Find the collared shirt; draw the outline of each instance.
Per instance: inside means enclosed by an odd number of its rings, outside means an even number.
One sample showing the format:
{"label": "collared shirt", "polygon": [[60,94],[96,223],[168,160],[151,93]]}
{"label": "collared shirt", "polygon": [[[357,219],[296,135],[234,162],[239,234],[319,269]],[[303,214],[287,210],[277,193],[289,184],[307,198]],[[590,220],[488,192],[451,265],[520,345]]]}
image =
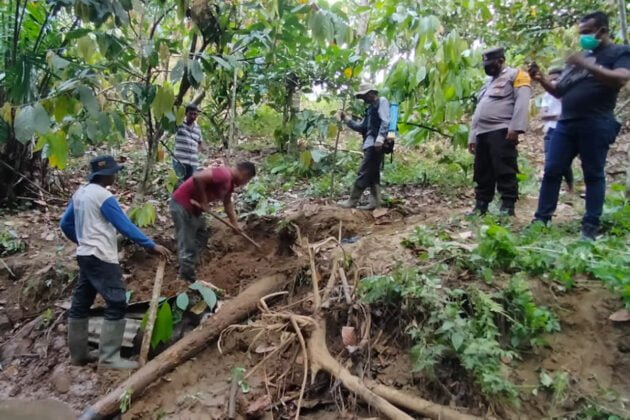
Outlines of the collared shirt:
{"label": "collared shirt", "polygon": [[362,149],[364,150],[370,147],[383,144],[389,131],[390,115],[390,108],[388,100],[383,97],[379,97],[378,108],[378,116],[380,120],[380,124],[376,135],[367,132],[368,130],[368,118],[369,108],[366,112],[366,116],[359,122],[351,120],[348,120],[347,124],[349,128],[360,133],[364,136],[364,140]]}
{"label": "collared shirt", "polygon": [[541,117],[545,117],[544,124],[544,131],[545,133],[549,131],[549,129],[555,129],[562,110],[561,100],[546,92],[542,97],[541,106]]}
{"label": "collared shirt", "polygon": [[529,102],[531,95],[531,80],[528,74],[522,70],[511,68],[505,68],[498,77],[487,79],[479,94],[477,106],[474,113],[468,141],[469,145],[476,142],[476,137],[481,134],[506,128],[510,131],[525,132],[528,126],[529,108]]}
{"label": "collared shirt", "polygon": [[176,135],[174,155],[175,159],[182,164],[187,165],[198,166],[198,149],[202,139],[200,127],[195,123],[189,125],[185,122],[179,126]]}

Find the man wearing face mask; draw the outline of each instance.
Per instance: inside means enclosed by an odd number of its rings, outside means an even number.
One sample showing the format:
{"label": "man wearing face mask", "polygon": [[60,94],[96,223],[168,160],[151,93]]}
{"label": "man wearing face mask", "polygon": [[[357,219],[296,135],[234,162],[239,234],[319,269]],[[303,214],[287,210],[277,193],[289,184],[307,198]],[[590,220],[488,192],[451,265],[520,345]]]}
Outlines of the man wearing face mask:
{"label": "man wearing face mask", "polygon": [[579,21],[580,45],[583,51],[566,58],[567,65],[556,85],[543,75],[535,62],[530,67],[530,75],[541,84],[546,91],[562,100],[562,113],[551,140],[539,197],[538,209],[535,214],[535,220],[547,224],[554,214],[557,204],[562,175],[575,157],[580,155],[586,188],[586,211],[582,221],[582,239],[594,240],[598,233],[605,195],[605,165],[609,146],[614,142],[621,126],[613,116],[619,90],[630,80],[630,50],[627,46],[616,45],[610,40],[607,14],[596,12],[585,16]]}
{"label": "man wearing face mask", "polygon": [[475,193],[476,203],[471,215],[477,214],[484,215],[488,210],[489,203],[493,200],[496,188],[501,195],[501,214],[513,217],[515,204],[518,197],[517,164],[517,147],[519,134],[526,131],[528,124],[528,112],[531,93],[531,79],[527,73],[519,69],[506,67],[503,47],[483,52],[484,71],[489,77],[479,93],[477,106],[474,113],[468,141],[469,151],[475,155],[474,169]]}

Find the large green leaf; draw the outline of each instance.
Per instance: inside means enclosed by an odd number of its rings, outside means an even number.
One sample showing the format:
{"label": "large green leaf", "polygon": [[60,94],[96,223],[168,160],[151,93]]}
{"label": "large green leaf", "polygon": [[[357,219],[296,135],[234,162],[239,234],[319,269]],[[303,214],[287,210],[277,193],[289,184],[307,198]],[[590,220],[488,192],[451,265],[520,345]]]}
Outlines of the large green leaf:
{"label": "large green leaf", "polygon": [[37,133],[41,134],[45,134],[49,131],[51,126],[51,122],[50,117],[44,108],[41,103],[36,103],[33,107],[32,118],[33,116],[33,122],[32,120],[33,127]]}
{"label": "large green leaf", "polygon": [[151,107],[153,111],[156,118],[160,119],[168,112],[172,112],[172,108],[174,103],[174,95],[172,89],[167,86],[158,86],[157,91],[153,100]]}
{"label": "large green leaf", "polygon": [[34,106],[28,105],[18,110],[14,123],[15,135],[18,140],[23,143],[30,141],[36,132],[43,134],[49,131],[51,123],[50,118],[41,104],[37,103]]}
{"label": "large green leaf", "polygon": [[96,48],[95,42],[89,35],[85,35],[77,41],[77,46],[79,53],[83,58],[87,62],[89,62]]}
{"label": "large green leaf", "polygon": [[100,106],[93,92],[89,87],[85,86],[79,86],[77,89],[79,96],[81,102],[87,111],[91,114],[95,116],[100,112]]}
{"label": "large green leaf", "polygon": [[199,61],[197,60],[193,60],[190,64],[190,73],[193,79],[193,84],[197,86],[203,82],[205,76],[201,65]]}
{"label": "large green leaf", "polygon": [[190,289],[198,291],[202,296],[202,297],[210,309],[212,309],[216,306],[217,298],[215,292],[211,289],[198,282],[196,282],[189,286]]}
{"label": "large green leaf", "polygon": [[171,339],[173,332],[173,317],[171,308],[168,301],[164,301],[159,307],[153,332],[151,339],[151,347],[154,348],[161,343],[167,342]]}

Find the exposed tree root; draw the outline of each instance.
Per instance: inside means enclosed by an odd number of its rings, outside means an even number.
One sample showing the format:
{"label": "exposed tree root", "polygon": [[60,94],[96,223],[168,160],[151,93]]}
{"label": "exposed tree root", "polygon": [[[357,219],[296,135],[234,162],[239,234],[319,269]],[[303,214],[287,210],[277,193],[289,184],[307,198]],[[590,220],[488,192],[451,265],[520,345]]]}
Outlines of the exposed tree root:
{"label": "exposed tree root", "polygon": [[370,406],[376,409],[383,415],[390,419],[397,420],[412,420],[413,418],[397,408],[386,400],[372,391],[357,377],[353,375],[335,359],[331,356],[326,344],[325,322],[322,320],[316,324],[307,341],[308,352],[311,363],[311,378],[313,382],[318,371],[323,370],[340,381],[347,389],[356,394],[361,398]]}
{"label": "exposed tree root", "polygon": [[382,397],[396,405],[418,413],[431,419],[442,420],[478,420],[478,417],[462,413],[451,408],[417,397],[370,380],[366,380],[366,386],[376,394]]}

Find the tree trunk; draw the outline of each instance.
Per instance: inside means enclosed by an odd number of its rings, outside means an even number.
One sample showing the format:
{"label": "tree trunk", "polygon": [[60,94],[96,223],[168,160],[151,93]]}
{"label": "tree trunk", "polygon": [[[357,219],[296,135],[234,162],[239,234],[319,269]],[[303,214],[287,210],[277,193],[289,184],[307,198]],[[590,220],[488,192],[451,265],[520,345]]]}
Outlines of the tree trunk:
{"label": "tree trunk", "polygon": [[[41,188],[46,174],[45,169],[41,162],[40,153],[32,153],[31,148],[31,143],[24,144],[13,138],[9,138],[4,148],[0,153],[0,203],[11,202],[15,200],[18,196],[36,196],[38,192],[38,187]],[[37,187],[33,186],[34,183]]]}
{"label": "tree trunk", "polygon": [[219,311],[196,329],[138,370],[111,392],[96,402],[82,413],[80,420],[107,418],[116,414],[120,411],[120,396],[125,395],[132,395],[132,401],[138,398],[149,385],[201,351],[227,327],[245,318],[256,309],[260,299],[271,293],[284,289],[288,281],[287,275],[279,274],[258,280],[236,297],[223,305]]}
{"label": "tree trunk", "polygon": [[149,190],[152,179],[153,170],[156,160],[159,142],[160,133],[148,134],[147,145],[147,154],[143,170],[142,181],[135,200],[134,201],[141,204]]}

